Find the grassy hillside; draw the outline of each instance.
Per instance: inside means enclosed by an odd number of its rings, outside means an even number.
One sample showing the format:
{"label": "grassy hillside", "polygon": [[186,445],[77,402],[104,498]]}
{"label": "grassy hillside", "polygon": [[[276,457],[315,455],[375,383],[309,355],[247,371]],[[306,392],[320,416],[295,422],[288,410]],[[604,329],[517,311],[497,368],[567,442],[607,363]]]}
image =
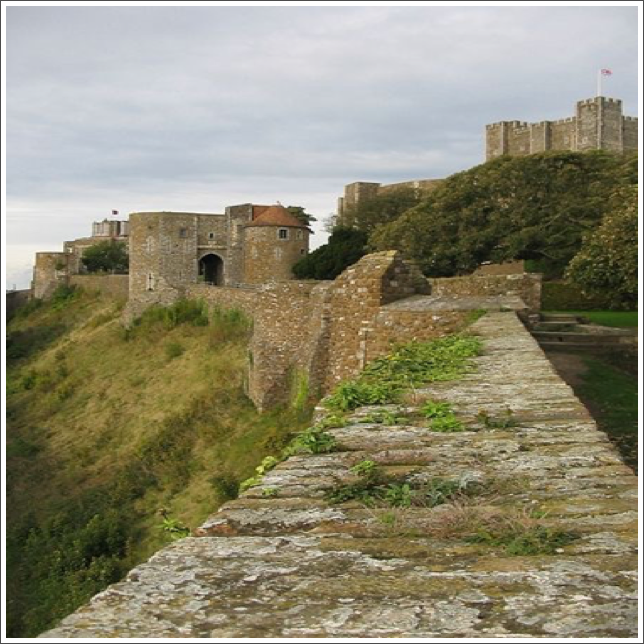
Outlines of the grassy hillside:
{"label": "grassy hillside", "polygon": [[169,541],[198,525],[225,500],[235,496],[239,482],[251,475],[260,458],[281,448],[293,433],[307,426],[308,410],[284,409],[260,416],[243,393],[249,324],[239,313],[207,315],[198,303],[183,303],[168,312],[152,310],[127,333],[120,324],[121,305],[97,295],[63,290],[48,305],[28,305],[8,325],[7,416],[8,634],[25,637],[39,633]]}

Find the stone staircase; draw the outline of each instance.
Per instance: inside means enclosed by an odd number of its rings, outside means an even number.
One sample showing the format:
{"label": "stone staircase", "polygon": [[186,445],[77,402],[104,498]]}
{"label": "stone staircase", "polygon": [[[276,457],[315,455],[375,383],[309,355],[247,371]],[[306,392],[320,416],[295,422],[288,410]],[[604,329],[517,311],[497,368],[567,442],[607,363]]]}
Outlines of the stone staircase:
{"label": "stone staircase", "polygon": [[[263,481],[210,517],[194,536],[169,545],[41,637],[119,638],[308,638],[394,638],[631,638],[637,635],[637,482],[569,387],[559,377],[514,313],[487,314],[472,327],[484,340],[483,354],[474,359],[476,371],[457,381],[437,383],[414,393],[417,401],[430,397],[451,402],[468,431],[440,434],[414,423],[390,426],[366,422],[374,408],[357,409],[345,427],[328,431],[337,439],[337,452],[292,457],[265,475]],[[493,495],[477,502],[403,509],[387,514],[354,501],[334,505],[327,500],[328,491],[358,478],[350,468],[366,460],[373,460],[383,472],[429,481],[437,477],[502,483]],[[488,511],[511,511],[527,517],[538,509],[542,525],[576,535],[575,540],[549,554],[513,556],[498,546],[460,538],[452,523]],[[483,423],[479,411],[500,418],[509,408],[517,426],[500,428]],[[413,399],[403,411],[411,414],[416,406]]]}
{"label": "stone staircase", "polygon": [[606,327],[590,324],[587,318],[570,314],[542,314],[539,321],[532,327],[532,334],[542,348],[546,350],[593,349],[612,349],[635,344],[637,340],[637,330]]}

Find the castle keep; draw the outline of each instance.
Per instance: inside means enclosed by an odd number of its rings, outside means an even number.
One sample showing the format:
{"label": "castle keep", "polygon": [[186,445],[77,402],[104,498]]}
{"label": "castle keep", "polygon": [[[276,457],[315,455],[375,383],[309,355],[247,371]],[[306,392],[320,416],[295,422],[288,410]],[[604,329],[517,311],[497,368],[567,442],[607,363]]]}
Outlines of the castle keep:
{"label": "castle keep", "polygon": [[[638,150],[638,117],[623,116],[621,99],[597,97],[577,102],[575,116],[555,121],[544,121],[533,123],[514,121],[504,121],[485,125],[486,162],[501,155],[520,156],[553,150],[585,151],[598,149],[620,153]],[[444,179],[421,179],[389,184],[360,181],[345,185],[343,196],[338,199],[337,211],[339,224],[344,221],[348,212],[360,202],[401,187],[412,188],[420,192],[429,192],[436,189]]]}
{"label": "castle keep", "polygon": [[585,151],[598,149],[621,153],[631,151],[636,151],[638,147],[638,117],[624,116],[622,110],[622,100],[603,97],[596,97],[577,102],[574,116],[556,121],[544,121],[533,123],[514,121],[504,121],[486,125],[486,161],[502,155],[521,156],[551,150]]}

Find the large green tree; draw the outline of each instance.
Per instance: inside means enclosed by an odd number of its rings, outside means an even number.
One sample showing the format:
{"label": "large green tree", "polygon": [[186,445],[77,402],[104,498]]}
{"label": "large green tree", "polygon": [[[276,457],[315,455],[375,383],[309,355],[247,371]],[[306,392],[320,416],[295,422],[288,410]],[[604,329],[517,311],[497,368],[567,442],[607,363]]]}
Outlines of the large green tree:
{"label": "large green tree", "polygon": [[313,222],[317,221],[316,217],[306,212],[304,207],[298,206],[288,206],[286,209],[297,219],[306,226],[310,226]]}
{"label": "large green tree", "polygon": [[111,240],[107,240],[93,245],[85,250],[82,257],[82,262],[86,270],[91,273],[99,272],[118,273],[127,273],[129,268],[129,260],[126,243],[121,241]]}
{"label": "large green tree", "polygon": [[637,302],[638,282],[638,193],[637,186],[631,186],[617,191],[611,201],[614,209],[605,214],[601,223],[595,230],[585,237],[581,248],[572,260],[565,275],[574,283],[580,286],[586,294],[609,295],[614,305],[631,306]]}
{"label": "large green tree", "polygon": [[607,211],[610,196],[617,186],[637,183],[637,158],[597,151],[584,153],[568,152],[545,153],[520,157],[502,157],[447,178],[437,189],[426,195],[420,203],[389,223],[373,228],[370,237],[370,246],[375,249],[398,249],[417,261],[427,275],[446,276],[469,272],[484,261],[501,261],[513,259],[540,260],[560,275],[580,247],[583,237],[597,226]]}
{"label": "large green tree", "polygon": [[349,228],[336,228],[329,238],[328,243],[313,251],[293,266],[293,274],[300,279],[333,280],[346,268],[360,259],[366,251],[367,236],[364,232]]}
{"label": "large green tree", "polygon": [[381,226],[397,220],[401,215],[421,202],[424,193],[411,187],[402,186],[382,191],[372,197],[360,200],[356,205],[348,206],[342,217],[342,225],[346,227],[352,227],[367,233],[370,233]]}

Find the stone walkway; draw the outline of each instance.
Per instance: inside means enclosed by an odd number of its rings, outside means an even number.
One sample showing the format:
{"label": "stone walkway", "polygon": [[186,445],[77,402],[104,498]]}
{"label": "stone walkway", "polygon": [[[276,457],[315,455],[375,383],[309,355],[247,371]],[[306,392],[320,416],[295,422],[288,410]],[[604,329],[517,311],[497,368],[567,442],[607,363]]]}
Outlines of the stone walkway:
{"label": "stone walkway", "polygon": [[[416,395],[449,400],[470,431],[446,434],[411,425],[387,426],[357,422],[371,410],[357,410],[348,426],[330,431],[338,440],[340,452],[291,458],[264,477],[264,481],[208,519],[199,532],[205,536],[184,539],[164,549],[41,637],[301,638],[306,637],[486,638],[501,637],[625,638],[637,636],[636,480],[569,388],[556,373],[514,313],[490,313],[472,327],[485,340],[482,354],[474,360],[478,369],[460,381],[435,384]],[[333,507],[323,497],[336,484],[357,479],[348,469],[367,458],[389,473],[413,472],[417,479],[438,477],[503,482],[495,498],[482,500],[477,512],[489,505],[527,514],[538,508],[546,513],[539,521],[551,528],[574,532],[578,538],[551,555],[511,556],[500,547],[441,535],[438,528],[454,517],[454,507],[405,509],[389,527],[380,512],[352,502]],[[498,418],[510,407],[519,425],[505,430],[485,427],[475,417],[480,410]]]}
{"label": "stone walkway", "polygon": [[518,296],[507,295],[497,296],[474,296],[452,295],[415,295],[385,305],[382,309],[402,311],[425,311],[429,312],[444,311],[479,310],[496,311],[502,310],[509,311],[526,309],[526,303]]}

